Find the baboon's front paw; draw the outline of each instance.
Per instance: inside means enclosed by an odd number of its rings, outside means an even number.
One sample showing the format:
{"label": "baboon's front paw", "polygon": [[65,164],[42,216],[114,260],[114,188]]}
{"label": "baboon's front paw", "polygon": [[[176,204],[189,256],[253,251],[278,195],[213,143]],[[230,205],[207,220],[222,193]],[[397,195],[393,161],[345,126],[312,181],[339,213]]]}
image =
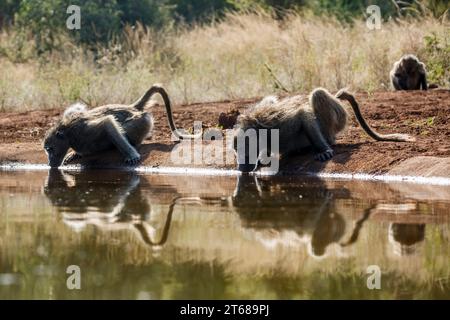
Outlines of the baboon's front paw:
{"label": "baboon's front paw", "polygon": [[128,165],[133,166],[139,163],[140,159],[141,159],[140,155],[135,155],[137,156],[128,157],[125,159],[125,163]]}
{"label": "baboon's front paw", "polygon": [[331,149],[329,149],[325,150],[327,151],[321,152],[315,155],[315,160],[321,161],[323,162],[328,160],[332,158],[334,154],[333,150]]}

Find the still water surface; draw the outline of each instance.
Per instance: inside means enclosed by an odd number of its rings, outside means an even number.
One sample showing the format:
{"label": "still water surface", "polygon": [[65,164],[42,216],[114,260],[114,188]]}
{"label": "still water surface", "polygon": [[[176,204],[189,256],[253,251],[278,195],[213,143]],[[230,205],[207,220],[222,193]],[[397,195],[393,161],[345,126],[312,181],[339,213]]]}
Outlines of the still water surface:
{"label": "still water surface", "polygon": [[[295,177],[204,177],[136,174],[128,172],[99,171],[86,173],[53,171],[0,172],[0,299],[104,299],[108,298],[135,299],[371,299],[450,298],[450,187],[414,184],[310,179]],[[81,290],[69,290],[67,267],[79,266]],[[375,285],[378,267],[380,272],[379,289],[369,289],[367,284]]]}

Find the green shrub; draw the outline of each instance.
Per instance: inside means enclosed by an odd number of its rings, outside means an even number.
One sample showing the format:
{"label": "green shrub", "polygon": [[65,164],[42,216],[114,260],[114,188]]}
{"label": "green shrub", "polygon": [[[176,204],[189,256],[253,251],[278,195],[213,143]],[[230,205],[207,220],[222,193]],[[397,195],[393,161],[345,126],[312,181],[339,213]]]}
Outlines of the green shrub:
{"label": "green shrub", "polygon": [[173,12],[173,17],[178,21],[189,23],[196,22],[207,22],[212,20],[217,17],[222,17],[224,13],[228,10],[234,10],[237,8],[233,0],[169,0],[169,4],[171,5]]}
{"label": "green shrub", "polygon": [[0,28],[4,27],[5,26],[12,25],[14,21],[14,15],[17,11],[20,5],[20,1],[16,0],[0,0]]}
{"label": "green shrub", "polygon": [[64,17],[65,9],[62,4],[62,0],[49,0],[45,1],[27,0],[22,0],[20,4],[19,10],[16,16],[16,22],[21,32],[18,36],[22,37],[24,33],[28,33],[32,35],[34,39],[36,50],[38,55],[44,52],[53,50],[59,46],[58,42],[59,34],[65,24],[62,23]]}
{"label": "green shrub", "polygon": [[434,82],[441,86],[450,86],[450,31],[449,30],[443,35],[439,36],[434,33],[431,35],[425,37],[425,50],[427,54],[427,65],[428,77],[430,82]]}
{"label": "green shrub", "polygon": [[121,23],[120,17],[121,13],[120,8],[115,0],[106,1],[86,0],[70,1],[64,1],[71,4],[79,5],[81,8],[81,29],[77,31],[69,31],[79,42],[87,44],[93,44],[99,42],[105,43],[120,31]]}
{"label": "green shrub", "polygon": [[[110,0],[106,1],[90,0],[21,0],[16,17],[17,25],[22,34],[29,34],[33,37],[38,55],[61,48],[61,39],[68,36],[73,38],[77,43],[89,45],[93,47],[99,43],[106,43],[122,32],[124,26],[128,24],[134,24],[139,21],[145,25],[160,28],[168,22],[169,16],[168,7],[164,5],[165,1],[155,0],[136,0],[131,2],[122,0]],[[69,5],[78,5],[81,9],[81,30],[67,30],[66,21],[69,16],[66,12]]]}
{"label": "green shrub", "polygon": [[169,23],[170,23],[170,19],[171,7],[168,5],[167,0],[140,0],[136,1],[122,0],[117,0],[120,12],[120,19],[122,24],[129,24],[134,25],[139,22],[147,26],[151,26],[155,28],[160,28]]}

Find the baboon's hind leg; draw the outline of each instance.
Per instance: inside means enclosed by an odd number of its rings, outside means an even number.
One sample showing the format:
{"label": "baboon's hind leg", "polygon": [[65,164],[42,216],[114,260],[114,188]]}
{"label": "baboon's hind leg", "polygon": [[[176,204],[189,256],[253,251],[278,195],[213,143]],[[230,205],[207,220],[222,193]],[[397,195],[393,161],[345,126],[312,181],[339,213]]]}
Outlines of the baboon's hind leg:
{"label": "baboon's hind leg", "polygon": [[303,128],[307,137],[311,144],[314,148],[316,150],[315,159],[321,161],[326,161],[332,158],[334,154],[333,150],[328,144],[322,133],[318,124],[316,120],[309,120],[304,122],[304,126]]}
{"label": "baboon's hind leg", "polygon": [[315,156],[315,160],[326,161],[333,157],[334,153],[330,145],[335,144],[334,136],[328,133],[327,123],[322,123],[322,128],[318,120],[325,119],[333,119],[336,115],[333,114],[333,104],[337,103],[334,98],[325,89],[315,89],[310,96],[310,104],[315,116],[313,119],[309,118],[305,119],[304,124],[304,128],[312,146],[318,151]]}
{"label": "baboon's hind leg", "polygon": [[120,125],[114,118],[113,116],[106,116],[101,120],[101,124],[104,128],[108,137],[111,141],[114,146],[125,156],[125,163],[129,165],[134,165],[138,163],[140,159],[140,155],[137,151],[129,142],[126,138]]}
{"label": "baboon's hind leg", "polygon": [[122,125],[123,131],[126,132],[126,137],[130,144],[134,146],[140,145],[143,141],[146,138],[150,135],[153,127],[153,121],[152,116],[146,113],[141,115],[141,116],[123,124]]}

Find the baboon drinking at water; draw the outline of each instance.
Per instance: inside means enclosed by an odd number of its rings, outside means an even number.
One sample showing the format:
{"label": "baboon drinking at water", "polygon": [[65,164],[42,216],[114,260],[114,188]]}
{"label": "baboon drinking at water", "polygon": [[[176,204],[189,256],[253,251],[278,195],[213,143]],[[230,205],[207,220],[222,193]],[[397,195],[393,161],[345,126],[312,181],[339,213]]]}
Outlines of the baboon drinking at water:
{"label": "baboon drinking at water", "polygon": [[427,82],[425,66],[416,56],[411,54],[403,55],[400,60],[394,63],[393,67],[390,73],[391,82],[395,90],[420,90],[421,87],[424,91],[428,89]]}
{"label": "baboon drinking at water", "polygon": [[[130,105],[111,104],[88,110],[84,104],[76,104],[68,108],[59,122],[47,132],[44,142],[44,146],[51,167],[57,167],[63,163],[67,163],[77,158],[97,154],[110,149],[117,148],[125,158],[125,163],[129,165],[136,165],[140,159],[140,155],[136,149],[149,134],[153,127],[153,115],[143,110],[149,100],[155,93],[159,93],[163,98],[171,131],[178,138],[195,138],[199,135],[189,135],[180,133],[174,124],[170,101],[167,92],[160,85],[153,85],[143,96],[134,103]],[[70,147],[75,151],[65,157]]]}
{"label": "baboon drinking at water", "polygon": [[344,90],[339,91],[335,97],[323,88],[318,88],[311,93],[308,100],[303,96],[290,97],[279,101],[275,99],[264,99],[262,104],[258,104],[237,119],[238,128],[235,132],[234,139],[234,148],[237,154],[239,170],[246,172],[257,169],[262,154],[270,155],[273,148],[269,146],[266,150],[260,150],[258,140],[257,147],[257,159],[251,159],[248,143],[245,142],[247,129],[255,129],[256,135],[259,140],[259,129],[278,129],[279,139],[278,151],[281,156],[300,151],[303,148],[312,146],[316,151],[315,160],[326,161],[333,157],[333,150],[331,146],[335,144],[336,135],[346,127],[348,120],[348,114],[337,98],[349,101],[358,121],[364,130],[373,138],[380,141],[414,141],[414,137],[404,134],[380,134],[372,130],[361,114],[359,106],[353,95]]}

